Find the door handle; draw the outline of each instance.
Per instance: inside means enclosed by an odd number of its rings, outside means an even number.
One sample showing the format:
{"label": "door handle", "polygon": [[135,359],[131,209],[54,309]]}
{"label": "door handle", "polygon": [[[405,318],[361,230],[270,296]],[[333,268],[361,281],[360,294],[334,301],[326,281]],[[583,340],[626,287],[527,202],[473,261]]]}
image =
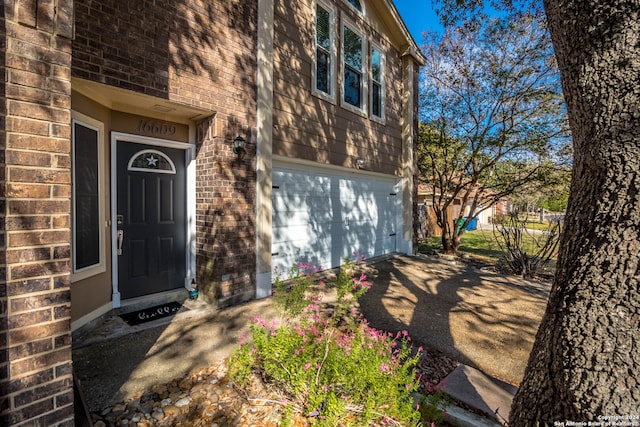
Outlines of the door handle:
{"label": "door handle", "polygon": [[117,254],[118,256],[122,255],[122,248],[124,235],[124,231],[122,230],[117,230]]}

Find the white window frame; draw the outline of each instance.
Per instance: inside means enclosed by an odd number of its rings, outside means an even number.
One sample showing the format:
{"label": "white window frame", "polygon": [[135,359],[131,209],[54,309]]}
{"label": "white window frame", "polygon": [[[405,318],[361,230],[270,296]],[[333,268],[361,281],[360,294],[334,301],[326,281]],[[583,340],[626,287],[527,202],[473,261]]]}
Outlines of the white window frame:
{"label": "white window frame", "polygon": [[359,0],[362,10],[359,10],[352,4],[347,0],[343,0],[343,1],[350,9],[354,11],[360,15],[364,16],[365,14],[365,4],[364,0]]}
{"label": "white window frame", "polygon": [[[341,24],[341,54],[340,101],[340,105],[344,108],[362,116],[367,118],[368,92],[368,51],[366,47],[367,38],[363,31],[359,30],[357,25],[350,20],[343,14]],[[345,27],[360,36],[361,40],[361,50],[362,54],[361,69],[360,106],[358,107],[346,102],[345,101],[345,81],[344,74],[346,66],[345,61],[344,47],[345,43],[344,31]]]}
{"label": "white window frame", "polygon": [[[176,169],[174,164],[172,160],[167,155],[162,152],[158,150],[148,149],[144,149],[132,155],[128,163],[127,170],[131,171],[135,171],[148,173],[171,174],[176,174]],[[134,161],[140,156],[145,154],[154,154],[163,159],[169,164],[170,168],[169,170],[160,169],[144,168],[137,167],[133,166]]]}
{"label": "white window frame", "polygon": [[[72,266],[71,282],[75,282],[81,280],[106,272],[106,252],[105,248],[106,236],[104,205],[105,185],[104,147],[104,124],[98,120],[72,110],[72,168],[72,211]],[[81,268],[76,270],[75,262],[76,258],[76,229],[76,203],[75,190],[76,186],[75,167],[76,162],[75,157],[75,129],[76,123],[80,125],[93,130],[97,132],[98,191],[98,223],[100,227],[100,232],[98,233],[99,255],[99,262],[93,265]]]}
{"label": "white window frame", "polygon": [[[385,52],[380,45],[374,42],[371,42],[369,55],[370,61],[370,79],[371,81],[369,93],[370,117],[373,120],[384,124],[386,119],[385,109],[386,87],[386,61]],[[373,92],[374,94],[373,85],[373,50],[379,51],[380,55],[381,81],[379,82],[380,86],[380,93],[381,103],[380,108],[381,114],[378,116],[373,113]]]}
{"label": "white window frame", "polygon": [[[323,0],[317,0],[314,5],[314,9],[313,13],[314,17],[314,42],[312,70],[311,77],[312,93],[317,96],[335,104],[336,100],[336,79],[337,57],[337,44],[336,40],[337,28],[336,9],[333,5]],[[327,93],[317,88],[317,37],[316,33],[317,29],[316,19],[318,5],[330,13],[330,38],[329,57],[330,63],[328,80],[330,93]]]}

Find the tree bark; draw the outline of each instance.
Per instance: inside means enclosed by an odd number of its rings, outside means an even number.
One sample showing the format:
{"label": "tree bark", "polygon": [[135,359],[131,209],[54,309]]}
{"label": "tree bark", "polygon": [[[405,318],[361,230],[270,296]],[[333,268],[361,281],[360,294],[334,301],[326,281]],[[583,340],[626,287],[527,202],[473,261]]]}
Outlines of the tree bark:
{"label": "tree bark", "polygon": [[640,3],[636,0],[623,1],[545,0],[544,4],[558,61],[574,142],[574,170],[566,221],[561,243],[558,266],[545,315],[542,320],[523,380],[513,403],[510,426],[554,425],[557,421],[598,421],[599,416],[640,416],[640,289],[639,285],[640,215]]}

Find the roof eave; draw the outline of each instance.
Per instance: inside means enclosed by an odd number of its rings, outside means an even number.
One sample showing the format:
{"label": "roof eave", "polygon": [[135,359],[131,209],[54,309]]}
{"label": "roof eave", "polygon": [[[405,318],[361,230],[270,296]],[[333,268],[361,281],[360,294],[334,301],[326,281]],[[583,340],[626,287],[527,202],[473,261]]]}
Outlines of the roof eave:
{"label": "roof eave", "polygon": [[421,66],[426,63],[426,58],[418,46],[418,45],[407,28],[392,0],[383,0],[384,4],[390,12],[394,21],[407,43],[406,47],[403,51],[402,56],[410,56]]}

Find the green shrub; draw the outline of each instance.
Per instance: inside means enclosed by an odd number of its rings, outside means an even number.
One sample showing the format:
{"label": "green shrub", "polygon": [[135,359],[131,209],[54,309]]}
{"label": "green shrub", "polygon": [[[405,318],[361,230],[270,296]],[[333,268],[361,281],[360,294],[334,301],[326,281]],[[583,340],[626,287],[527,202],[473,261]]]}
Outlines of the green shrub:
{"label": "green shrub", "polygon": [[322,316],[317,294],[308,293],[313,281],[313,276],[305,272],[307,266],[299,265],[293,269],[286,284],[278,278],[274,286],[276,290],[274,302],[286,315],[281,325],[269,324],[257,317],[250,327],[253,344],[243,344],[230,359],[229,376],[239,384],[246,383],[252,368],[260,372],[268,381],[272,381],[287,393],[297,408],[301,408],[305,416],[314,418],[316,426],[364,426],[376,423],[407,426],[417,425],[420,420],[420,413],[414,406],[413,394],[420,386],[415,374],[415,366],[423,354],[413,349],[406,331],[392,335],[373,329],[351,309],[352,303],[370,287],[365,276],[356,274],[356,263],[346,260],[336,279],[338,302],[329,316]]}

